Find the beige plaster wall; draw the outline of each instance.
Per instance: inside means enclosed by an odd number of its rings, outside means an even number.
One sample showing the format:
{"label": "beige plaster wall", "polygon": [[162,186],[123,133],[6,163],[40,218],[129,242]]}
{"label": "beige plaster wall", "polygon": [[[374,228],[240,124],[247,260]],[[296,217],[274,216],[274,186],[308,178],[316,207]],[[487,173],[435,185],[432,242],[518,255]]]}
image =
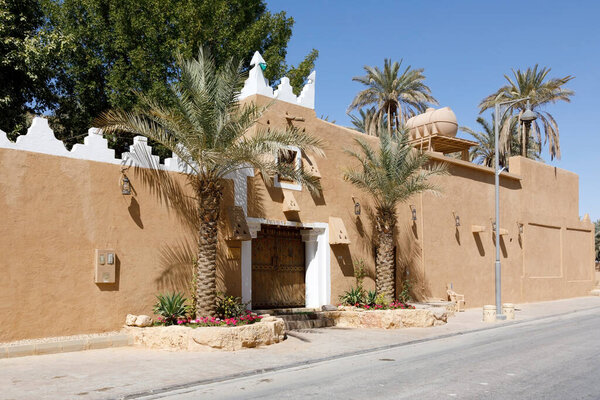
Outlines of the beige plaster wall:
{"label": "beige plaster wall", "polygon": [[[133,196],[122,196],[119,185],[121,166],[14,150],[0,149],[0,280],[0,341],[113,330],[121,328],[127,314],[151,314],[155,294],[162,291],[187,290],[191,277],[186,261],[194,256],[195,236],[189,224],[182,223],[186,216],[158,200],[156,191],[143,182],[143,175],[133,170],[127,172],[135,191]],[[94,251],[97,247],[115,250],[117,258],[117,282],[113,284],[94,284]],[[239,261],[227,260],[223,254],[219,259],[219,289],[240,296]],[[170,174],[186,195],[187,186],[182,176]],[[226,190],[226,198],[229,203],[234,192],[230,181]]]}
{"label": "beige plaster wall", "polygon": [[[122,196],[119,186],[120,166],[14,150],[0,149],[0,341],[119,329],[127,313],[150,314],[156,292],[187,289],[191,275],[185,261],[193,257],[196,239],[189,211],[190,192],[183,175],[166,174],[159,185],[140,169],[127,171],[135,191],[134,196]],[[587,295],[593,286],[593,224],[578,217],[578,179],[576,174],[515,156],[510,161],[510,174],[501,175],[501,227],[509,232],[501,240],[503,299],[507,302],[524,302]],[[494,302],[494,270],[495,248],[491,225],[494,213],[493,173],[491,169],[433,154],[433,160],[447,162],[450,174],[436,179],[443,193],[418,195],[398,208],[397,247],[398,281],[408,278],[413,282],[413,294],[419,299],[430,297],[445,298],[446,284],[452,283],[455,291],[465,294],[468,308]],[[289,123],[323,139],[326,158],[316,158],[322,177],[322,195],[293,191],[301,212],[282,212],[283,190],[265,186],[261,176],[248,178],[249,216],[284,221],[327,222],[330,216],[342,218],[352,244],[331,246],[331,302],[355,283],[353,259],[363,259],[367,265],[366,288],[374,288],[373,232],[369,197],[343,180],[343,169],[357,164],[343,151],[354,146],[354,138],[362,138],[376,146],[379,140],[316,118],[314,110],[276,101],[259,123],[265,128],[285,127]],[[237,296],[241,295],[240,261],[221,237],[218,264],[218,286],[221,291]],[[93,282],[95,248],[114,248],[118,259],[118,282],[113,285],[98,285]],[[227,180],[224,206],[233,203],[233,184]],[[355,217],[353,196],[362,204],[362,215]],[[472,225],[484,226],[486,231],[473,235]],[[417,220],[412,222],[409,204],[417,209]],[[268,100],[257,95],[251,99],[263,104]],[[456,228],[454,216],[459,215],[462,225]],[[524,234],[518,233],[518,223],[523,224]],[[290,122],[286,117],[299,117]]]}

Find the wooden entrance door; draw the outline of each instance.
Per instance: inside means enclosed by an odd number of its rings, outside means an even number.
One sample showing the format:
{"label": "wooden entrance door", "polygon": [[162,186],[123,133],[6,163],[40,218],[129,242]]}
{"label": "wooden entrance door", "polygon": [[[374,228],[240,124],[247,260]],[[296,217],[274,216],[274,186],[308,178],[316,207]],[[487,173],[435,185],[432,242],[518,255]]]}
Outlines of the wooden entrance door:
{"label": "wooden entrance door", "polygon": [[256,238],[252,240],[252,308],[305,307],[305,252],[300,229],[294,228],[263,225]]}

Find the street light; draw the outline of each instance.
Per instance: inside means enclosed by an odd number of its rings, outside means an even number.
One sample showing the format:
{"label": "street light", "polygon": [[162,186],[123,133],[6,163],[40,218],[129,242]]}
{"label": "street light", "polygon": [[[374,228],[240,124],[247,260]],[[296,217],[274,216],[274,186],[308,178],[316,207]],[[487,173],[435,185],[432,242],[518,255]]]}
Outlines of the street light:
{"label": "street light", "polygon": [[[505,169],[504,165],[500,170],[499,161],[499,152],[498,148],[499,136],[499,124],[502,119],[508,110],[510,105],[527,100],[527,109],[522,115],[520,119],[525,122],[531,122],[537,118],[536,114],[530,109],[529,97],[497,103],[495,106],[494,122],[495,146],[495,224],[496,228],[495,233],[496,255],[495,266],[495,289],[496,311],[496,318],[500,320],[506,319],[506,316],[502,314],[501,295],[501,272],[500,249],[500,234],[499,201],[499,174]],[[502,106],[506,106],[502,113],[500,111]]]}

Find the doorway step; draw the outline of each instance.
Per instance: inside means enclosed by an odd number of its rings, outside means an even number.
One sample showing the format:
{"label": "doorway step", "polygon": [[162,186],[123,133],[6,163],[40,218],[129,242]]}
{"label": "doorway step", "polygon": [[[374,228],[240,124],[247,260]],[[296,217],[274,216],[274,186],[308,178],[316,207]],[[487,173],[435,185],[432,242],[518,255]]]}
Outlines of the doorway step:
{"label": "doorway step", "polygon": [[258,315],[267,314],[281,318],[284,320],[286,331],[322,328],[334,326],[333,321],[325,317],[324,313],[315,308],[288,308],[286,309],[254,310]]}

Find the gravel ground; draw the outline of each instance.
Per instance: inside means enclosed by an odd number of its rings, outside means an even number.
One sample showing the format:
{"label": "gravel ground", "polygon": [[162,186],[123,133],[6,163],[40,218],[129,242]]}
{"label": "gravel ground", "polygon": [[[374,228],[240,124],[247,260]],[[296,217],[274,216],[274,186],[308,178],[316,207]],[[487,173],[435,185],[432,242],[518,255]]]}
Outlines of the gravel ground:
{"label": "gravel ground", "polygon": [[112,331],[110,332],[99,333],[89,334],[83,334],[68,336],[48,337],[44,338],[30,339],[24,339],[16,341],[10,342],[0,342],[0,347],[9,347],[21,345],[46,343],[66,341],[71,340],[75,340],[98,337],[105,337],[123,333],[119,331]]}

